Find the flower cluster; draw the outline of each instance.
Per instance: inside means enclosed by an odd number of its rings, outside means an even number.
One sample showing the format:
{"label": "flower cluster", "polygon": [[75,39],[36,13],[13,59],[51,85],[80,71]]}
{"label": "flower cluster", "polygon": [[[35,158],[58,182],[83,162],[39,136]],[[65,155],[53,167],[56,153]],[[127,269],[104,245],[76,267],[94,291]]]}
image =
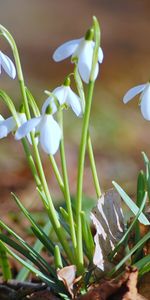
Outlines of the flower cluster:
{"label": "flower cluster", "polygon": [[[50,95],[43,104],[40,116],[27,120],[25,113],[17,113],[18,120],[18,124],[16,124],[16,121],[13,116],[5,120],[0,115],[0,138],[7,136],[10,132],[14,132],[16,140],[20,140],[26,136],[32,145],[30,134],[31,132],[40,137],[35,141],[39,141],[42,149],[48,154],[55,154],[59,147],[60,142],[62,135],[60,126],[54,118],[54,115],[59,109],[63,109],[65,107],[71,107],[71,108],[77,117],[81,117],[84,114],[82,101],[78,95],[74,93],[70,86],[70,78],[68,77],[64,84],[54,89]],[[85,83],[89,83],[92,66],[93,56],[95,44],[93,40],[93,31],[89,30],[84,38],[79,39],[70,41],[64,44],[57,48],[53,55],[53,59],[56,61],[60,61],[72,55],[72,62],[76,63],[80,75],[82,79]],[[10,77],[14,79],[16,76],[16,70],[14,64],[9,57],[0,51],[0,73],[2,67]],[[95,67],[94,80],[96,79],[99,71],[99,65],[98,63],[102,63],[103,57],[103,53],[101,48],[99,48],[98,53],[98,60]]]}

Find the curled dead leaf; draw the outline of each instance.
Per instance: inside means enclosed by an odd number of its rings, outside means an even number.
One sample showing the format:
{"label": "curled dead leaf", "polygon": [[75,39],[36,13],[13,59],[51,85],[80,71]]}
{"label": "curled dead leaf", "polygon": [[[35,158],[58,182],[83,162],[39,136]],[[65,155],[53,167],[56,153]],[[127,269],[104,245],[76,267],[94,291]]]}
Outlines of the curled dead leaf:
{"label": "curled dead leaf", "polygon": [[74,265],[69,265],[71,266],[67,266],[57,271],[57,275],[59,280],[63,281],[64,284],[71,296],[73,298],[74,296],[73,291],[72,293],[74,282],[75,284],[76,270],[76,266]]}

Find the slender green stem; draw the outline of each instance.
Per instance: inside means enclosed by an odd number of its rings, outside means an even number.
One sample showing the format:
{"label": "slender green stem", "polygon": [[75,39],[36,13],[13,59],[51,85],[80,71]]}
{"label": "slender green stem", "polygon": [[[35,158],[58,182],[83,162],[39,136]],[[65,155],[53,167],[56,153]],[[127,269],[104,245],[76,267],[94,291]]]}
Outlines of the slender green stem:
{"label": "slender green stem", "polygon": [[[96,191],[96,192],[98,199],[101,195],[101,191],[98,176],[97,172],[96,167],[94,156],[92,144],[90,136],[90,133],[88,133],[88,140],[87,144],[88,148],[88,151],[90,162],[93,178]],[[76,84],[77,88],[81,101],[81,103],[83,111],[84,113],[85,107],[85,97],[83,84],[79,74],[77,65],[76,63],[74,70],[74,77]]]}
{"label": "slender green stem", "polygon": [[6,281],[12,278],[11,270],[10,267],[7,256],[7,252],[1,241],[0,244],[0,263],[2,268],[3,280]]}
{"label": "slender green stem", "polygon": [[83,180],[84,164],[85,158],[86,146],[88,131],[90,115],[91,106],[93,93],[94,86],[94,82],[90,81],[88,87],[88,94],[87,99],[84,116],[83,119],[83,125],[82,130],[80,147],[79,152],[78,168],[77,183],[77,190],[76,209],[76,218],[77,218],[76,222],[77,226],[77,237],[78,257],[78,264],[79,272],[82,271],[83,267],[83,253],[82,234],[82,225],[81,221],[82,201],[82,192]]}
{"label": "slender green stem", "polygon": [[90,136],[88,132],[87,144],[88,148],[88,152],[90,161],[91,167],[93,178],[94,183],[96,192],[98,198],[100,198],[101,194],[101,192],[98,176],[97,172],[96,167],[93,151],[93,149]]}
{"label": "slender green stem", "polygon": [[94,16],[93,19],[93,23],[95,38],[95,44],[92,63],[92,67],[88,87],[87,97],[86,101],[85,110],[83,118],[83,123],[81,136],[81,140],[79,152],[78,166],[77,187],[76,211],[77,236],[78,264],[78,272],[82,274],[83,268],[83,252],[82,233],[82,224],[81,220],[82,202],[82,191],[83,183],[84,163],[85,159],[86,145],[87,141],[89,124],[91,107],[93,94],[94,85],[95,81],[94,76],[95,78],[95,71],[96,65],[98,61],[98,51],[100,43],[100,30],[99,25],[97,20]]}
{"label": "slender green stem", "polygon": [[71,200],[69,186],[67,170],[65,154],[64,142],[63,125],[63,114],[61,110],[59,113],[59,119],[62,132],[62,138],[60,144],[60,152],[62,168],[63,177],[64,185],[64,189],[65,197],[67,208],[69,221],[70,227],[71,236],[74,249],[75,253],[76,253],[77,244],[76,237],[75,229],[74,224],[73,212],[72,211]]}
{"label": "slender green stem", "polygon": [[49,155],[49,159],[50,161],[55,175],[60,188],[63,194],[64,194],[64,185],[63,180],[60,173],[56,162],[53,156],[54,155]]}

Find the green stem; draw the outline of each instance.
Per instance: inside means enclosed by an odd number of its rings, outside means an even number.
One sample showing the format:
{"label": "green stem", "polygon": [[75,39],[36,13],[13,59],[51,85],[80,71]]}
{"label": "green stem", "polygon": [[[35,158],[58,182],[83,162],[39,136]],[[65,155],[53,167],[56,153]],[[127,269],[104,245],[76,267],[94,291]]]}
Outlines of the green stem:
{"label": "green stem", "polygon": [[7,256],[7,251],[5,249],[5,247],[4,247],[2,242],[0,242],[0,261],[2,269],[3,279],[5,281],[6,281],[12,278],[11,270],[10,267]]}
{"label": "green stem", "polygon": [[87,141],[89,124],[91,107],[92,102],[93,92],[95,80],[94,78],[95,74],[95,68],[98,61],[98,51],[100,43],[100,30],[99,25],[97,20],[94,16],[93,19],[93,23],[95,38],[95,44],[92,63],[92,66],[88,88],[86,103],[85,110],[83,118],[83,123],[81,136],[81,140],[79,152],[78,168],[77,185],[77,189],[76,210],[76,218],[77,230],[77,234],[78,266],[78,272],[81,273],[83,272],[83,252],[82,233],[82,224],[81,220],[82,202],[82,191],[83,183],[84,163],[85,159],[86,145]]}
{"label": "green stem", "polygon": [[71,236],[74,249],[76,255],[76,251],[77,245],[76,236],[74,224],[73,212],[72,211],[71,200],[69,186],[67,170],[66,161],[65,153],[64,142],[63,125],[63,114],[61,110],[59,113],[59,119],[62,132],[62,138],[60,144],[60,152],[62,168],[63,177],[64,185],[64,189],[65,197],[67,208],[69,221],[70,227]]}
{"label": "green stem", "polygon": [[97,196],[97,198],[100,198],[101,194],[101,192],[98,176],[97,172],[96,167],[93,151],[93,149],[90,136],[88,131],[88,136],[87,141],[88,151],[91,167],[93,178],[94,183]]}
{"label": "green stem", "polygon": [[53,156],[54,155],[49,155],[49,159],[50,161],[55,175],[60,188],[63,194],[64,194],[64,184],[60,173],[56,162]]}
{"label": "green stem", "polygon": [[83,125],[82,130],[80,147],[79,152],[78,168],[77,183],[77,190],[76,209],[76,215],[77,221],[76,219],[77,229],[77,238],[78,256],[78,266],[79,272],[83,270],[83,253],[82,234],[82,225],[81,221],[82,201],[82,192],[83,180],[84,164],[85,158],[86,146],[88,131],[90,115],[91,106],[93,93],[94,86],[94,82],[90,81],[88,87],[88,94],[87,99],[84,116],[83,117]]}

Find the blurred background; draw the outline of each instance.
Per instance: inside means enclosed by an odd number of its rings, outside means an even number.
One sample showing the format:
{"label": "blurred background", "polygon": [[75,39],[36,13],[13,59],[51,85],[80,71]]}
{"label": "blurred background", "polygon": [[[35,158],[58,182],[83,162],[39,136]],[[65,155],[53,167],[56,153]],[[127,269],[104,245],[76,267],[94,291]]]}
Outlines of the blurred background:
{"label": "blurred background", "polygon": [[[150,0],[128,0],[124,1],[116,0],[84,0],[80,1],[66,0],[31,0],[0,0],[0,21],[14,36],[19,49],[25,80],[27,85],[37,100],[40,106],[46,98],[44,94],[45,89],[51,90],[61,84],[66,76],[72,69],[69,59],[57,64],[52,59],[52,55],[55,48],[65,41],[82,37],[91,25],[93,15],[96,15],[101,25],[102,36],[101,43],[104,53],[104,61],[100,68],[100,73],[96,83],[91,119],[91,133],[101,186],[103,191],[111,187],[111,181],[115,180],[125,188],[129,194],[135,196],[137,173],[143,166],[141,151],[145,151],[150,156],[150,123],[145,121],[142,117],[138,105],[138,98],[126,105],[122,103],[123,96],[128,89],[136,85],[147,82],[150,78]],[[35,189],[22,149],[21,143],[15,142],[13,136],[0,141],[0,189],[1,203],[0,210],[4,217],[15,212],[15,206],[10,195],[10,191],[14,191],[21,196],[27,207],[34,208],[41,209],[40,204],[37,208],[37,201],[32,201],[37,197]],[[69,168],[70,184],[73,195],[76,189],[76,182],[77,160],[81,121],[75,118],[72,112],[68,110],[65,114],[65,128],[67,161]],[[17,80],[13,81],[3,73],[0,80],[0,88],[5,89],[12,97],[18,107],[21,100]],[[95,194],[88,159],[87,157],[86,164],[84,186],[84,193],[95,199]],[[56,187],[56,183],[50,166],[45,155],[42,154],[47,177],[53,194],[57,199],[61,197]],[[1,50],[12,57],[9,47],[5,41],[1,39]],[[5,117],[9,115],[8,109],[0,103],[0,111]],[[56,158],[59,165],[59,157],[57,153]]]}

